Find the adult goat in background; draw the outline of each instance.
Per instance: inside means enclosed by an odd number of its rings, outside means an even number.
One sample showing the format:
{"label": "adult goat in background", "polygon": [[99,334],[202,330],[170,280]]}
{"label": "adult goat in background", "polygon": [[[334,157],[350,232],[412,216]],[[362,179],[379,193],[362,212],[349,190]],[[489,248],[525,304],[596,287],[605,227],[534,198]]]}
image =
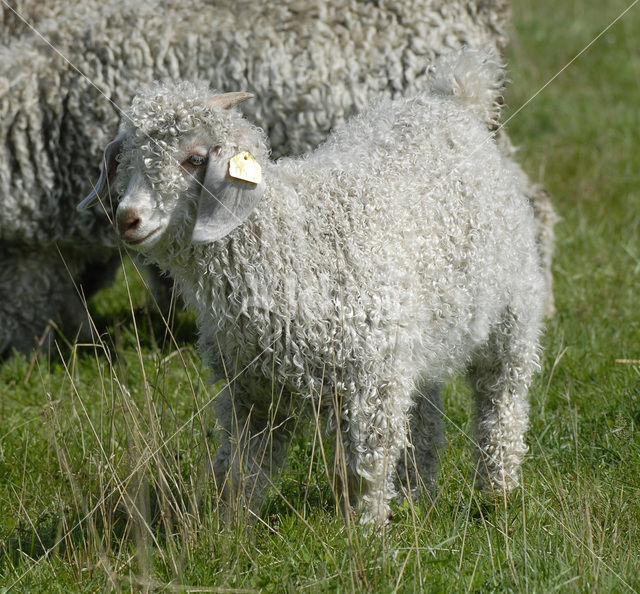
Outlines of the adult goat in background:
{"label": "adult goat in background", "polygon": [[[90,180],[95,180],[101,151],[120,123],[119,105],[127,105],[138,85],[158,79],[207,79],[216,89],[248,89],[259,99],[246,107],[246,113],[266,130],[274,156],[300,154],[317,146],[333,128],[378,96],[395,98],[425,89],[430,63],[445,51],[461,47],[486,48],[500,58],[507,42],[510,5],[502,0],[416,0],[389,4],[349,0],[309,1],[289,0],[275,4],[230,1],[178,3],[161,0],[147,0],[134,4],[123,2],[39,2],[21,1],[16,8],[27,12],[50,46],[3,4],[0,64],[0,272],[0,355],[31,348],[53,319],[70,336],[88,327],[85,308],[77,293],[80,289],[86,297],[111,281],[120,259],[111,231],[109,196],[102,196],[106,212],[75,214],[75,205]],[[538,233],[541,256],[550,268],[553,214],[546,192],[529,181],[514,161],[513,172],[523,178],[527,194],[538,212]],[[499,133],[505,155],[512,151],[505,134]]]}

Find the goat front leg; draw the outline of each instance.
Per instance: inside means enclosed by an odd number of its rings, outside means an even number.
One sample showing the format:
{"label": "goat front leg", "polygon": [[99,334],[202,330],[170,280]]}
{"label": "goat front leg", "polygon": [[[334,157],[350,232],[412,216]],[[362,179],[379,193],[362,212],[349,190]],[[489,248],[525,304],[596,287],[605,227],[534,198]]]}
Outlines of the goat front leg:
{"label": "goat front leg", "polygon": [[394,485],[395,471],[401,453],[407,442],[408,410],[410,406],[409,390],[399,382],[385,382],[382,387],[353,395],[342,403],[339,433],[339,442],[336,454],[339,473],[346,475],[342,481],[347,490],[345,500],[356,507],[361,524],[385,524],[391,517],[389,504],[396,494]]}
{"label": "goat front leg", "polygon": [[272,406],[261,407],[237,390],[232,394],[228,386],[219,396],[216,402],[215,411],[220,427],[218,431],[221,443],[214,457],[213,464],[214,477],[217,489],[224,506],[226,519],[238,516],[240,512],[247,512],[251,515],[257,515],[269,487],[283,466],[292,431],[293,419],[282,414]]}
{"label": "goat front leg", "polygon": [[444,444],[443,409],[440,384],[435,383],[421,382],[414,392],[411,407],[409,413],[409,445],[401,453],[397,466],[397,473],[404,496],[410,495],[418,496],[422,490],[434,497],[436,491],[438,475],[440,450]]}

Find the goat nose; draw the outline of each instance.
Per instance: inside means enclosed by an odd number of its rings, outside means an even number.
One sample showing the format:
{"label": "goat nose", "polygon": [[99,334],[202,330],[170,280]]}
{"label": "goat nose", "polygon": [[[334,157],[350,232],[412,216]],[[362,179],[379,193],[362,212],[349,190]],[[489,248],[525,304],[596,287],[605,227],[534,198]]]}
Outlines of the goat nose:
{"label": "goat nose", "polygon": [[140,225],[141,220],[137,212],[134,210],[124,209],[126,210],[118,210],[116,217],[118,231],[120,236],[124,237],[136,231]]}

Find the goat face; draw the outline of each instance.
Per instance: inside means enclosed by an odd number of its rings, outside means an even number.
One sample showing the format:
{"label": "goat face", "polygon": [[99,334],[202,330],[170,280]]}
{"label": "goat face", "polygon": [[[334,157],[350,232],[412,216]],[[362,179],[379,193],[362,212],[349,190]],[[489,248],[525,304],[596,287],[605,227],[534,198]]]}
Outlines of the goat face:
{"label": "goat face", "polygon": [[[111,184],[122,197],[116,211],[116,230],[125,244],[144,252],[167,238],[173,244],[184,239],[197,243],[211,242],[224,236],[247,218],[263,194],[261,167],[252,154],[257,150],[260,158],[266,158],[267,151],[260,132],[228,108],[251,96],[245,93],[231,93],[213,97],[201,103],[197,115],[180,120],[175,113],[163,113],[157,124],[138,127],[129,125],[124,127],[124,132],[108,145],[105,151],[100,178],[94,190],[77,208],[87,208]],[[137,109],[145,106],[138,100]]]}

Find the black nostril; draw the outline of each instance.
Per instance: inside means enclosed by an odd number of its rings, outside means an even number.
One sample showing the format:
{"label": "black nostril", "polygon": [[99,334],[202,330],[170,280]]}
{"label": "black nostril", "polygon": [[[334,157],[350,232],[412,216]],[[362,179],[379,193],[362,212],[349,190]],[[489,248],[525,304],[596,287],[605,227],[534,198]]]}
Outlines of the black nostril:
{"label": "black nostril", "polygon": [[138,228],[140,223],[140,218],[138,217],[132,217],[132,218],[128,220],[125,222],[126,228],[127,231],[134,230]]}
{"label": "black nostril", "polygon": [[132,232],[137,230],[141,223],[140,217],[134,212],[131,212],[117,217],[117,224],[120,235],[125,235]]}

